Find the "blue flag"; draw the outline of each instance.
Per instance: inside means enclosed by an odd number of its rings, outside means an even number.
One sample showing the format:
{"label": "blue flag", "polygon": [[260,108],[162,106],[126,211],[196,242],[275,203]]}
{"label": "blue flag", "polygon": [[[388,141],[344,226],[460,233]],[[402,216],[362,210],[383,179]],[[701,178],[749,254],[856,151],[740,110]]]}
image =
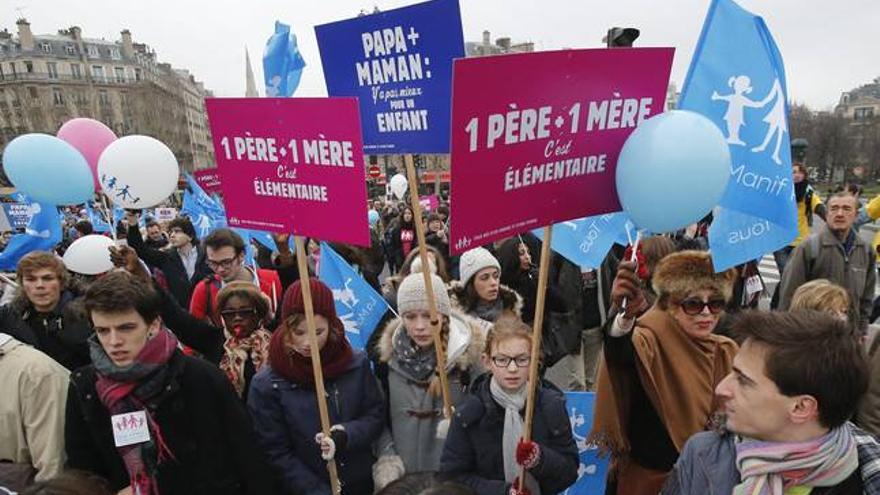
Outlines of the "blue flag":
{"label": "blue flag", "polygon": [[797,212],[792,181],[790,141],[787,119],[787,95],[785,73],[782,58],[763,19],[743,9],[732,0],[713,0],[708,13],[682,93],[679,108],[697,112],[713,120],[726,136],[732,157],[731,179],[719,206],[714,212],[714,219],[709,231],[709,242],[716,271],[761,257],[768,252],[785,246],[797,236]]}
{"label": "blue flag", "polygon": [[111,231],[111,226],[108,222],[101,209],[95,210],[89,202],[86,202],[85,207],[88,217],[89,222],[91,223],[95,232],[104,233]]}
{"label": "blue flag", "polygon": [[354,347],[360,349],[365,349],[371,335],[388,309],[387,303],[359,274],[354,268],[350,265],[327,244],[322,242],[320,247],[321,253],[321,260],[319,266],[319,279],[330,288],[333,294],[337,313],[345,327],[346,336]]}
{"label": "blue flag", "polygon": [[[598,268],[615,242],[624,245],[628,244],[627,230],[629,230],[633,240],[635,240],[635,227],[624,212],[618,212],[607,214],[587,217],[559,223],[554,225],[551,248],[570,261],[583,269],[594,269]],[[534,229],[533,234],[543,241],[543,229]]]}
{"label": "blue flag", "polygon": [[227,222],[224,208],[211,198],[199,185],[192,175],[186,174],[186,179],[188,184],[188,188],[184,193],[183,202],[180,212],[181,215],[188,216],[194,225],[197,235],[201,239],[207,236],[213,230],[227,226]]}
{"label": "blue flag", "polygon": [[599,457],[597,446],[587,443],[587,437],[592,426],[595,406],[595,392],[566,392],[566,405],[575,442],[578,448],[579,456],[578,478],[574,484],[560,495],[584,495],[601,494],[605,492],[606,479],[609,463],[609,457]]}
{"label": "blue flag", "polygon": [[29,223],[24,233],[15,235],[11,239],[5,250],[0,255],[0,270],[14,271],[20,259],[30,252],[39,250],[48,251],[53,249],[62,239],[62,217],[54,205],[25,201],[29,203],[32,215]]}
{"label": "blue flag", "polygon": [[290,26],[276,20],[274,33],[268,40],[264,51],[263,62],[265,85],[265,96],[270,97],[291,97],[299,85],[302,72],[306,64],[298,48],[296,35],[292,32]]}

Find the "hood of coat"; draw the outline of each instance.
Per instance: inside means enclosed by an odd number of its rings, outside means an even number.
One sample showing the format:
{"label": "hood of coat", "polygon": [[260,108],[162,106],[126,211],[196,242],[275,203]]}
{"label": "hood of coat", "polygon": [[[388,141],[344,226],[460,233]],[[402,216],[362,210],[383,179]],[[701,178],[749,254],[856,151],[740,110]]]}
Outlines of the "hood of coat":
{"label": "hood of coat", "polygon": [[[479,323],[474,319],[457,311],[453,310],[450,316],[450,334],[447,351],[447,369],[456,368],[464,371],[480,363],[480,357],[485,347],[485,335]],[[392,357],[393,344],[393,338],[396,332],[405,330],[401,318],[395,318],[388,322],[381,330],[382,334],[377,346],[380,362],[389,363]]]}
{"label": "hood of coat", "polygon": [[[503,284],[499,284],[499,297],[501,298],[504,312],[509,312],[517,317],[522,318],[523,299],[517,292],[508,286]],[[451,305],[453,310],[465,314],[469,314],[464,304],[467,298],[465,285],[458,280],[454,280],[449,283],[449,296]]]}

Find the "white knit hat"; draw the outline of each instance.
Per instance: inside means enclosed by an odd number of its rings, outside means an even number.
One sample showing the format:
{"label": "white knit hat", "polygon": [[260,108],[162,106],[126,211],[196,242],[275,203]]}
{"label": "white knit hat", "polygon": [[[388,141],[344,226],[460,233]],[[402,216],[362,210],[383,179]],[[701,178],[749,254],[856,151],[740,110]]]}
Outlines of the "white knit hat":
{"label": "white knit hat", "polygon": [[[429,310],[426,287],[423,273],[412,273],[403,280],[400,285],[397,292],[397,307],[400,314],[416,310]],[[450,300],[444,283],[439,276],[432,274],[431,277],[435,300],[437,308],[440,314],[449,316],[451,312]]]}
{"label": "white knit hat", "polygon": [[459,279],[463,285],[466,285],[468,282],[476,273],[485,268],[494,267],[500,271],[501,267],[498,261],[489,251],[481,247],[467,251],[461,255],[459,263]]}

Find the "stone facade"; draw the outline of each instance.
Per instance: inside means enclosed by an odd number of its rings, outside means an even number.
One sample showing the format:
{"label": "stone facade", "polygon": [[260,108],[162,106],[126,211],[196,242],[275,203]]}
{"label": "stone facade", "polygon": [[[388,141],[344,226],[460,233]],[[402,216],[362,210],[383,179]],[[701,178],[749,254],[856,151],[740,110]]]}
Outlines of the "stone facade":
{"label": "stone facade", "polygon": [[204,106],[204,98],[212,95],[187,72],[158,62],[156,54],[146,44],[134,43],[129,30],[123,30],[118,41],[110,41],[83,37],[79,26],[61,30],[55,35],[34,35],[26,19],[19,19],[17,37],[5,29],[0,32],[0,149],[18,135],[34,132],[54,134],[65,121],[78,117],[87,117],[102,121],[119,135],[141,134],[155,137],[169,146],[175,154],[183,171],[214,166],[213,151]]}

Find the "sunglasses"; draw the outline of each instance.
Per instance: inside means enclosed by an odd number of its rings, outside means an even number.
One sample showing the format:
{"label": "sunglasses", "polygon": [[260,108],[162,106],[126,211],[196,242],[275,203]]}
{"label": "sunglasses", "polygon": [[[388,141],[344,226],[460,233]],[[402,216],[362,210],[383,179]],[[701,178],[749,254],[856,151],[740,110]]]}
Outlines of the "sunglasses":
{"label": "sunglasses", "polygon": [[220,311],[220,315],[225,319],[231,320],[236,318],[236,317],[244,319],[251,317],[256,316],[257,312],[256,308],[247,308],[243,309],[231,310],[226,310]]}
{"label": "sunglasses", "polygon": [[706,301],[696,298],[690,298],[680,301],[678,304],[685,313],[692,316],[697,315],[703,312],[704,308],[708,308],[711,314],[718,314],[725,310],[726,302],[722,299],[711,299]]}

